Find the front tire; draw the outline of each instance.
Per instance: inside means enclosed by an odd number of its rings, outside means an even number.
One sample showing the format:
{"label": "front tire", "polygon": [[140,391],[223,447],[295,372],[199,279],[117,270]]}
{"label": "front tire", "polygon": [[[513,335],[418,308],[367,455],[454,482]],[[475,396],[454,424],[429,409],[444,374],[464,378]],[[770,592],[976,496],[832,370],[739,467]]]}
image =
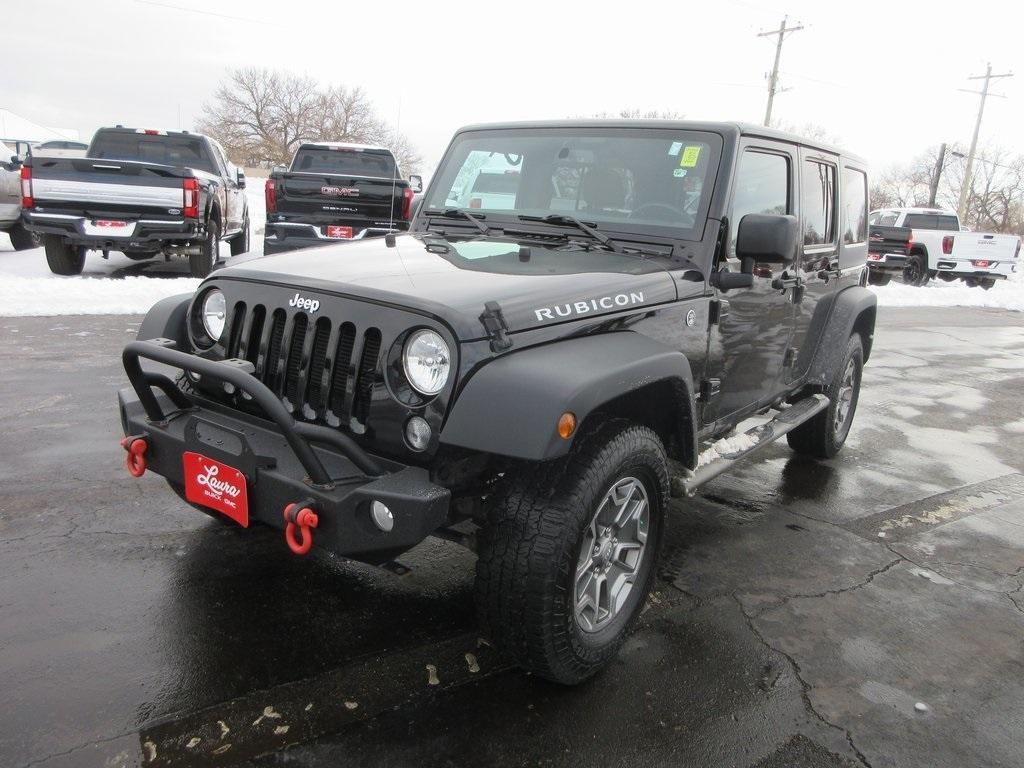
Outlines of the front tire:
{"label": "front tire", "polygon": [[65,276],[79,275],[83,271],[86,255],[86,248],[79,246],[73,246],[65,243],[59,235],[46,235],[44,241],[45,255],[50,271],[55,274]]}
{"label": "front tire", "polygon": [[562,684],[577,684],[595,674],[615,656],[640,611],[649,591],[662,539],[669,484],[665,450],[656,434],[648,428],[617,420],[605,422],[576,445],[567,458],[523,466],[506,474],[502,488],[488,501],[488,519],[481,536],[476,579],[476,602],[484,634],[505,654],[531,673]]}
{"label": "front tire", "polygon": [[829,406],[812,418],[787,434],[787,442],[795,452],[820,458],[832,458],[838,453],[847,439],[857,407],[863,366],[863,344],[859,334],[855,333],[849,339],[846,353],[826,393],[830,400]]}
{"label": "front tire", "polygon": [[219,257],[219,228],[216,221],[211,219],[208,223],[206,230],[207,234],[200,247],[199,252],[189,256],[189,263],[191,275],[197,278],[205,278],[213,271]]}
{"label": "front tire", "polygon": [[26,229],[23,224],[18,223],[12,228],[8,232],[13,247],[17,251],[32,249],[40,247],[41,243],[41,239],[39,235]]}

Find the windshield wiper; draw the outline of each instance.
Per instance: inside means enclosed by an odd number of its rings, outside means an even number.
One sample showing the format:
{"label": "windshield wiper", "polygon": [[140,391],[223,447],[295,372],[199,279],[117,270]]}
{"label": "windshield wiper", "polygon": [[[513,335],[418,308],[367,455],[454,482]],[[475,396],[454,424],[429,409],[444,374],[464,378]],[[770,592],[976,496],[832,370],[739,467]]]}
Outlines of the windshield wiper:
{"label": "windshield wiper", "polygon": [[586,233],[596,240],[603,246],[616,253],[623,253],[622,249],[607,236],[596,229],[594,224],[587,223],[573,216],[562,214],[550,214],[545,216],[519,215],[518,219],[526,221],[536,221],[560,225],[571,225]]}
{"label": "windshield wiper", "polygon": [[490,233],[490,228],[481,220],[485,217],[480,214],[470,214],[467,210],[459,208],[447,208],[440,212],[435,212],[431,211],[427,212],[427,216],[443,216],[447,218],[463,218],[469,220],[481,233],[486,235]]}

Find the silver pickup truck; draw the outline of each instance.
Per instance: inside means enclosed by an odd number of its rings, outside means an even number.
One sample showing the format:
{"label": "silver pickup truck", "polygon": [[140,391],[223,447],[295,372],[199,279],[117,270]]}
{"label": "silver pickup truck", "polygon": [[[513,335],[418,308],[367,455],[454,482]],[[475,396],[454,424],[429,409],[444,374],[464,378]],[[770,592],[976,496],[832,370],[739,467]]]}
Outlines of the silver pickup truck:
{"label": "silver pickup truck", "polygon": [[40,239],[24,227],[21,221],[21,161],[13,150],[0,142],[0,231],[8,233],[15,251],[39,247]]}

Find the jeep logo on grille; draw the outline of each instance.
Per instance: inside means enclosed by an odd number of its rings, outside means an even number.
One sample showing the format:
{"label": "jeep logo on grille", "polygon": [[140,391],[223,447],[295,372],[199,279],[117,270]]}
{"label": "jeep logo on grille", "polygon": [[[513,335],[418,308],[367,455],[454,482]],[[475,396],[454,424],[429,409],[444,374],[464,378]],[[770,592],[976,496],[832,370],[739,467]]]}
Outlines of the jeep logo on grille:
{"label": "jeep logo on grille", "polygon": [[315,313],[318,309],[320,305],[319,300],[303,297],[300,293],[296,293],[294,297],[289,300],[288,305],[300,309],[307,311],[311,314]]}

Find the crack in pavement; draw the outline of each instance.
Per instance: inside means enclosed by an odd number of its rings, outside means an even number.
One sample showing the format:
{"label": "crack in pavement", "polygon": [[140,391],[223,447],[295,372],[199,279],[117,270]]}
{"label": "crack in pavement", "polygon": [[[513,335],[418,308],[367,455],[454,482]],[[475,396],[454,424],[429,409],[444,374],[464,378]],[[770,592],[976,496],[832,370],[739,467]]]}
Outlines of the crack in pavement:
{"label": "crack in pavement", "polygon": [[804,677],[800,665],[792,655],[772,645],[757,627],[754,622],[757,617],[747,614],[740,599],[737,594],[733,592],[732,597],[736,603],[745,622],[751,632],[767,649],[780,655],[785,658],[792,668],[795,676],[801,687],[801,698],[807,711],[823,724],[843,734],[852,751],[859,761],[867,768],[872,768],[871,764],[861,750],[856,746],[850,730],[832,722],[816,709],[810,697],[811,686]]}

